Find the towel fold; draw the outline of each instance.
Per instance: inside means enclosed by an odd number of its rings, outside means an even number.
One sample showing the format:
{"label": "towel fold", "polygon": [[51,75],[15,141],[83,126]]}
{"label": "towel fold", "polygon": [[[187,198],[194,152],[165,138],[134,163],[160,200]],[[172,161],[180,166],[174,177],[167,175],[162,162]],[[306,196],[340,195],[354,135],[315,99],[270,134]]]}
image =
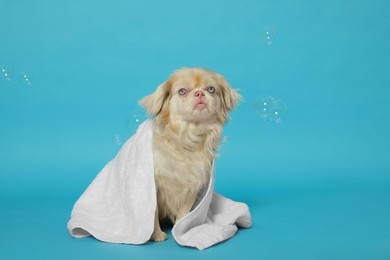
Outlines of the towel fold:
{"label": "towel fold", "polygon": [[[109,162],[96,177],[74,205],[68,225],[68,230],[72,236],[77,238],[92,236],[101,241],[116,243],[133,244],[142,244],[148,241],[154,229],[154,215],[157,202],[154,175],[152,145],[153,133],[152,128],[153,120],[147,120],[139,126],[138,130],[122,147],[114,159]],[[208,185],[199,192],[197,200],[191,212],[181,219],[173,226],[172,234],[177,243],[183,246],[195,247],[201,250],[234,236],[238,227],[247,228],[251,226],[251,218],[248,206],[243,203],[233,201],[214,192],[215,170],[214,165]]]}

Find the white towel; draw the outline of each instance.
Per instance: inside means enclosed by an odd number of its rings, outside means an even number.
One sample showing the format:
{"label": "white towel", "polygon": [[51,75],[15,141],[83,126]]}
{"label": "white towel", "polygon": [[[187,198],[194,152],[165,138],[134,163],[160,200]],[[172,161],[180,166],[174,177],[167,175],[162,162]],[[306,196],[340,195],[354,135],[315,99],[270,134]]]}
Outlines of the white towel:
{"label": "white towel", "polygon": [[[77,238],[92,236],[101,241],[116,243],[133,244],[141,244],[148,241],[154,229],[154,215],[156,207],[156,191],[154,178],[152,144],[153,133],[152,128],[153,120],[148,120],[139,126],[137,131],[122,147],[114,159],[109,162],[96,177],[74,205],[68,225],[68,230],[72,236]],[[184,217],[173,226],[172,234],[177,243],[183,246],[191,246],[202,250],[234,236],[237,230],[237,226],[247,228],[251,226],[251,219],[248,206],[244,203],[236,202],[214,193],[215,168],[214,167],[208,185],[199,193],[198,198],[191,212]]]}

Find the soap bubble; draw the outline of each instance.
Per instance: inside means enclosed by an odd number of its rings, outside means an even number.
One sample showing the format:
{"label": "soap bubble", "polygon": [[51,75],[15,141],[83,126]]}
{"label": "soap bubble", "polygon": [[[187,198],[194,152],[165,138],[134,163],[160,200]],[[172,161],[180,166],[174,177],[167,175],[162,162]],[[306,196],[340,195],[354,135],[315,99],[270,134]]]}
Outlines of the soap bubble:
{"label": "soap bubble", "polygon": [[20,83],[23,85],[27,86],[31,86],[32,82],[33,82],[32,77],[28,74],[24,73],[26,72],[21,72],[20,77]]}
{"label": "soap bubble", "polygon": [[274,44],[273,43],[274,39],[276,35],[276,31],[271,27],[269,26],[264,26],[263,34],[264,42],[268,45]]}
{"label": "soap bubble", "polygon": [[13,77],[13,71],[9,68],[6,67],[2,65],[0,65],[0,78],[3,80],[7,81],[11,81]]}
{"label": "soap bubble", "polygon": [[114,135],[112,140],[115,145],[121,146],[123,143],[123,139],[121,135],[117,134]]}
{"label": "soap bubble", "polygon": [[280,98],[269,96],[260,96],[255,102],[254,107],[255,111],[261,118],[274,123],[281,123],[284,119],[287,113],[287,106],[285,102]]}
{"label": "soap bubble", "polygon": [[132,133],[136,133],[135,132],[141,123],[143,123],[148,117],[146,113],[142,111],[137,110],[137,111],[132,112],[128,118],[127,119],[127,126],[128,130]]}

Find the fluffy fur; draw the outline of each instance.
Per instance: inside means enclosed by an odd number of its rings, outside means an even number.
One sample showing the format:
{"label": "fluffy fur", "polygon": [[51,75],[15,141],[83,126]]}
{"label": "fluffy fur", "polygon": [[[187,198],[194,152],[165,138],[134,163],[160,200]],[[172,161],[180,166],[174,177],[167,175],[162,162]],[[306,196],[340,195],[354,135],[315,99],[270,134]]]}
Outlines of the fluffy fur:
{"label": "fluffy fur", "polygon": [[149,114],[155,117],[153,129],[154,133],[153,146],[154,165],[157,194],[157,207],[155,217],[155,225],[151,240],[158,241],[166,240],[167,236],[160,228],[159,220],[169,219],[173,224],[190,212],[199,191],[209,180],[213,160],[221,138],[222,127],[228,118],[228,112],[234,108],[240,98],[239,94],[231,88],[223,76],[209,70],[198,68],[185,68],[175,72],[150,95],[143,98],[140,102],[147,110]]}

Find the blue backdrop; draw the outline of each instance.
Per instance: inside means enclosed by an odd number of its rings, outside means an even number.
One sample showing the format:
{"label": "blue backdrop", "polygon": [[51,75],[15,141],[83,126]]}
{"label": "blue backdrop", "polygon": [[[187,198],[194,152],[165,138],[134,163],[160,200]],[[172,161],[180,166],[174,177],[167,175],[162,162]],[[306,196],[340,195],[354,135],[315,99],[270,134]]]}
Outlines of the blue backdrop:
{"label": "blue backdrop", "polygon": [[[5,259],[68,259],[72,258],[117,259],[160,257],[196,258],[289,259],[390,259],[390,119],[388,113],[390,109],[390,2],[385,0],[271,1],[240,0],[155,1],[127,0],[96,1],[80,0],[0,0],[0,194],[0,258]],[[112,139],[119,138],[119,143],[130,136],[135,123],[132,117],[140,112],[137,101],[154,90],[175,69],[190,66],[206,67],[223,74],[244,98],[224,132],[228,138],[221,150],[217,165],[217,191],[230,198],[249,203],[255,226],[239,232],[233,239],[202,252],[178,246],[171,236],[167,242],[136,246],[106,244],[93,239],[72,239],[65,228],[73,204],[97,173],[116,153],[121,146]],[[279,124],[263,120],[253,111],[255,100],[264,94],[282,98],[288,106],[288,113]]]}

